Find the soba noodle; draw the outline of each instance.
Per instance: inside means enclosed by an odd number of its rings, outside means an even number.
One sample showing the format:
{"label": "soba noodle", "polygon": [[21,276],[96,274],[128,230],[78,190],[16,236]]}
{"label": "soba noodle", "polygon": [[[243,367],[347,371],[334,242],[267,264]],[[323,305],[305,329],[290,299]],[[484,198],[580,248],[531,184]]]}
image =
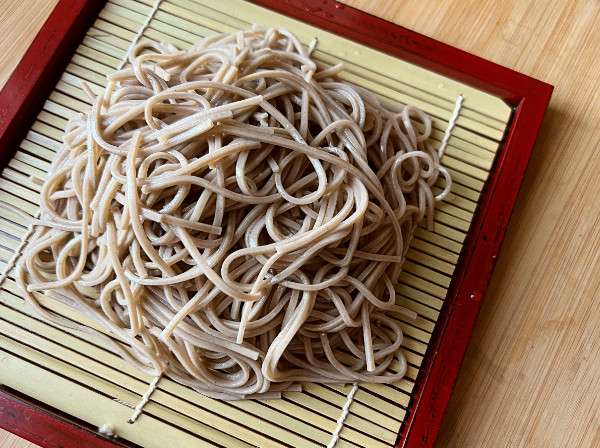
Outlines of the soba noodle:
{"label": "soba noodle", "polygon": [[[48,320],[96,335],[132,364],[153,375],[166,375],[209,396],[228,399],[271,396],[303,382],[342,383],[359,381],[389,383],[402,379],[406,370],[399,316],[414,317],[414,313],[397,305],[395,289],[413,232],[424,219],[432,226],[434,205],[448,193],[451,179],[430,142],[431,118],[412,106],[386,105],[368,91],[340,80],[341,65],[327,66],[315,60],[294,36],[283,29],[255,29],[211,36],[184,52],[165,44],[138,44],[130,54],[131,67],[110,75],[104,93],[94,98],[92,109],[67,123],[63,146],[41,191],[41,215],[16,273],[30,303]],[[64,318],[38,304],[39,291],[67,304],[91,319],[104,333]],[[436,197],[431,187],[439,180],[446,184]]]}

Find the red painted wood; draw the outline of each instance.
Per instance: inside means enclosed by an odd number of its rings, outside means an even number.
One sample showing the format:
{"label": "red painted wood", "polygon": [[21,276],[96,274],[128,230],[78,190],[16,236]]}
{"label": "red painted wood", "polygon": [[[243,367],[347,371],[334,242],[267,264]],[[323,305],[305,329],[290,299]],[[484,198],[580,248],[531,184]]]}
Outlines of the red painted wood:
{"label": "red painted wood", "polygon": [[60,0],[45,23],[0,93],[0,166],[4,166],[10,159],[49,95],[86,31],[97,16],[104,2],[99,0]]}
{"label": "red painted wood", "polygon": [[[538,131],[552,92],[552,86],[386,21],[331,0],[252,0],[258,4],[359,42],[503,98],[515,108],[515,113],[480,202],[447,298],[418,378],[407,416],[398,439],[398,447],[432,447],[453,389],[495,262]],[[103,4],[100,0],[61,0],[0,94],[0,167],[5,164],[30,126],[78,43]],[[65,421],[37,406],[32,406],[0,393],[0,425],[43,446],[95,447],[88,438],[89,431]],[[27,431],[18,425],[17,419],[6,418],[29,406]],[[69,435],[60,445],[50,444],[61,431]]]}
{"label": "red painted wood", "polygon": [[0,426],[29,441],[47,448],[65,448],[69,447],[90,448],[113,448],[124,445],[102,437],[81,425],[64,419],[58,415],[18,397],[5,390],[0,389]]}

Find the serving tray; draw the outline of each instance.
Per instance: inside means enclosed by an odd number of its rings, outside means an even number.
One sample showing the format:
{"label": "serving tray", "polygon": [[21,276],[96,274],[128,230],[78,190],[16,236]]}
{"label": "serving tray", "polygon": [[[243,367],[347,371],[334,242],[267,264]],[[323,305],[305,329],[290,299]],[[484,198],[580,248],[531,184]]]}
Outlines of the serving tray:
{"label": "serving tray", "polygon": [[[11,205],[0,210],[0,426],[45,447],[106,447],[110,446],[185,447],[207,446],[228,447],[321,447],[333,444],[333,433],[341,426],[337,447],[432,447],[465,352],[551,92],[551,86],[332,0],[258,0],[251,2],[240,0],[117,0],[103,1],[60,0],[0,95],[0,202]],[[360,384],[356,393],[350,398],[351,385],[305,385],[302,392],[286,392],[282,399],[228,402],[210,399],[167,379],[161,380],[139,419],[133,425],[126,422],[153,379],[133,369],[94,339],[52,325],[38,318],[19,295],[12,272],[38,208],[40,185],[60,144],[66,120],[88,107],[88,100],[79,85],[84,79],[96,93],[101,91],[106,76],[122,64],[132,43],[141,39],[170,42],[183,49],[207,34],[249,27],[252,23],[289,28],[306,44],[317,38],[316,58],[328,63],[345,62],[345,78],[391,101],[416,105],[434,117],[434,139],[441,141],[459,96],[465,98],[443,160],[455,180],[450,198],[436,208],[434,231],[418,228],[398,287],[399,303],[417,312],[418,320],[402,322],[409,368],[405,380],[393,385]],[[64,316],[94,326],[81,315],[41,295],[41,303]],[[349,406],[349,416],[340,424],[343,406]],[[118,437],[105,437],[111,431]]]}

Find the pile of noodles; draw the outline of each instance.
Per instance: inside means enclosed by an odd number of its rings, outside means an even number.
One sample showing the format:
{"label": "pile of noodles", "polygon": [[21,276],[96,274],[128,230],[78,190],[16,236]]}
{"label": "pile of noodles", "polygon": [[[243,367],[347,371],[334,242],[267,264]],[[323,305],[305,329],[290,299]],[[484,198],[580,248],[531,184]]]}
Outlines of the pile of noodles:
{"label": "pile of noodles", "polygon": [[[294,35],[282,29],[257,29],[208,37],[185,52],[164,44],[139,44],[130,54],[131,67],[110,75],[104,95],[94,97],[92,109],[68,123],[62,147],[41,192],[41,213],[18,269],[18,282],[37,311],[58,324],[97,334],[113,350],[151,375],[165,375],[204,394],[220,398],[267,397],[298,387],[299,382],[345,383],[358,381],[388,383],[402,379],[406,369],[399,318],[415,314],[397,305],[395,289],[413,231],[422,220],[432,222],[435,203],[447,194],[451,180],[430,143],[431,119],[415,107],[383,105],[372,93],[337,78],[342,66],[327,66],[314,60]],[[83,313],[100,331],[75,323],[40,306],[36,292],[43,292]],[[435,197],[431,187],[440,179],[446,182],[444,192]]]}

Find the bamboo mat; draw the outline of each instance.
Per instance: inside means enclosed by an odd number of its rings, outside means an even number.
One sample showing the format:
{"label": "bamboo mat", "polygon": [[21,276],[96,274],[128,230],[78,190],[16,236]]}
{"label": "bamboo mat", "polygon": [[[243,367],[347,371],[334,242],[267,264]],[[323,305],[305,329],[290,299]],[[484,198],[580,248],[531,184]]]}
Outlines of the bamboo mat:
{"label": "bamboo mat", "polygon": [[[121,64],[132,41],[141,33],[143,39],[168,42],[185,49],[207,34],[249,27],[252,22],[286,27],[307,44],[315,37],[319,38],[314,57],[329,63],[343,61],[347,67],[343,77],[380,95],[384,100],[417,105],[434,118],[434,137],[439,145],[459,93],[466,98],[443,161],[453,175],[454,185],[449,199],[437,207],[433,232],[418,228],[397,290],[400,304],[418,312],[418,320],[401,323],[405,335],[404,348],[410,365],[405,380],[393,385],[360,384],[336,447],[392,447],[405,417],[415,381],[442,306],[473,215],[512,110],[500,99],[313,27],[238,0],[165,0],[157,10],[153,0],[110,0],[88,32],[37,119],[0,177],[0,199],[20,210],[0,213],[0,270],[5,271],[38,208],[40,185],[60,144],[66,121],[90,105],[79,85],[83,79],[99,94],[107,76]],[[351,386],[306,384],[302,392],[289,392],[277,400],[225,402],[208,398],[165,378],[134,425],[126,422],[153,378],[134,370],[93,338],[56,327],[37,318],[19,295],[11,271],[0,286],[0,382],[98,427],[110,423],[117,434],[142,446],[311,447],[328,446]],[[69,309],[40,295],[41,303],[66,317],[96,327],[93,323]]]}

